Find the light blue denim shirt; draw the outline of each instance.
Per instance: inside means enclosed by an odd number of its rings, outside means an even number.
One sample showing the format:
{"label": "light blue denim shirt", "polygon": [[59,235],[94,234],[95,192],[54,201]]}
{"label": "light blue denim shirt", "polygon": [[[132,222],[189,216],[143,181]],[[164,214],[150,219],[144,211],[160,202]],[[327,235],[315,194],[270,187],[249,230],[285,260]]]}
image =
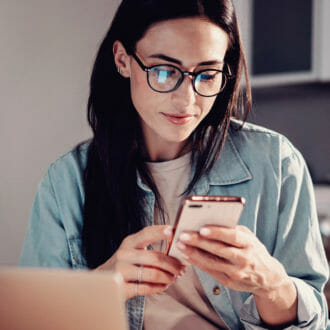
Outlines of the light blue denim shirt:
{"label": "light blue denim shirt", "polygon": [[[210,173],[202,177],[196,185],[192,193],[203,195],[226,195],[241,196],[246,199],[246,204],[239,223],[248,227],[266,247],[270,254],[280,261],[294,281],[298,294],[298,324],[286,329],[326,329],[328,311],[325,298],[322,292],[328,277],[328,266],[321,240],[313,192],[313,186],[305,163],[301,155],[286,138],[272,131],[247,123],[242,130],[237,131],[238,123],[233,120],[222,153]],[[82,251],[82,235],[84,195],[83,174],[86,164],[88,144],[84,144],[80,149],[75,149],[60,158],[50,166],[38,189],[31,216],[19,265],[68,268],[86,268],[86,263]],[[266,329],[259,316],[253,296],[249,293],[236,291],[223,286],[211,276],[196,268],[197,273],[208,298],[215,310],[223,319],[230,329]],[[128,317],[131,329],[142,329],[145,297],[136,297],[127,301]],[[153,224],[154,195],[138,178],[138,184],[145,192],[148,202],[149,225]],[[220,294],[213,293],[215,287],[220,287]],[[195,169],[192,165],[192,175]]]}

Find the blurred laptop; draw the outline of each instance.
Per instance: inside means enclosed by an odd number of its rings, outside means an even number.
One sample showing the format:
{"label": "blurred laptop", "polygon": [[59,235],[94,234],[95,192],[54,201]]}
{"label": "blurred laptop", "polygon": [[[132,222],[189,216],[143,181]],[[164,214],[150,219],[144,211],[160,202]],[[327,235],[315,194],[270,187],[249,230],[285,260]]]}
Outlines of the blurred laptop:
{"label": "blurred laptop", "polygon": [[103,272],[44,269],[8,268],[0,268],[0,329],[7,330],[113,330],[128,330],[121,276],[111,272],[101,271]]}

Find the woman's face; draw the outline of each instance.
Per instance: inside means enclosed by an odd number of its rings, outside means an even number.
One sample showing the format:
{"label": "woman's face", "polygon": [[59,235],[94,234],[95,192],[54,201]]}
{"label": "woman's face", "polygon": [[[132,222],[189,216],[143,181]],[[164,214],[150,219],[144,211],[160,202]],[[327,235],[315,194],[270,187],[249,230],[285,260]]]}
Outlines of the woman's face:
{"label": "woman's face", "polygon": [[[150,88],[147,81],[147,75],[132,56],[128,56],[127,64],[122,73],[130,78],[131,94],[132,100],[141,120],[141,124],[147,148],[151,160],[165,160],[174,158],[178,156],[183,146],[193,131],[209,112],[214,102],[216,97],[204,97],[197,94],[193,89],[191,76],[186,76],[179,88],[169,93],[158,93]],[[136,54],[146,67],[161,64],[171,64],[177,66],[183,71],[199,71],[205,69],[222,69],[224,59],[228,44],[227,34],[215,24],[199,18],[185,18],[165,21],[152,25],[141,40],[136,44]]]}

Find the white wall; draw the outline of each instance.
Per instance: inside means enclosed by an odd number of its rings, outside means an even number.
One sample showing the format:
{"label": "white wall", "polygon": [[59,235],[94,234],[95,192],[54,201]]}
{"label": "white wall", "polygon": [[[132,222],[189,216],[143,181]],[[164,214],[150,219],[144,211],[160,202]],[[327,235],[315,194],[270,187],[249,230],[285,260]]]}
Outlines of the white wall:
{"label": "white wall", "polygon": [[0,148],[1,152],[0,165],[0,265],[15,265],[18,260],[34,197],[39,182],[50,163],[81,141],[91,136],[86,119],[86,105],[91,68],[99,43],[107,30],[119,0],[100,0],[96,1],[82,0],[0,0]]}
{"label": "white wall", "polygon": [[317,23],[317,27],[319,34],[316,43],[316,47],[318,47],[318,51],[317,55],[318,63],[316,63],[316,69],[321,81],[330,81],[330,38],[329,34],[330,30],[330,23],[329,19],[330,9],[330,0],[319,0],[317,8],[316,6]]}

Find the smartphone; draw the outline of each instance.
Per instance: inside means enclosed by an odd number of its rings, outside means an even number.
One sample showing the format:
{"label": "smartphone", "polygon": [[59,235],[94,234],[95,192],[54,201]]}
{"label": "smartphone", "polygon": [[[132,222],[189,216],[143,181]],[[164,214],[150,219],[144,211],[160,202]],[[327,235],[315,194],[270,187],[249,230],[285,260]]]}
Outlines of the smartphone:
{"label": "smartphone", "polygon": [[180,234],[184,231],[199,231],[204,225],[215,225],[231,227],[237,225],[245,204],[245,200],[243,197],[231,196],[201,196],[195,195],[187,197],[184,199],[178,212],[174,226],[174,234],[172,240],[168,242],[166,253],[171,256],[178,258],[182,263],[186,263],[185,259],[182,258],[182,254],[180,250],[176,248],[176,243],[179,239]]}

